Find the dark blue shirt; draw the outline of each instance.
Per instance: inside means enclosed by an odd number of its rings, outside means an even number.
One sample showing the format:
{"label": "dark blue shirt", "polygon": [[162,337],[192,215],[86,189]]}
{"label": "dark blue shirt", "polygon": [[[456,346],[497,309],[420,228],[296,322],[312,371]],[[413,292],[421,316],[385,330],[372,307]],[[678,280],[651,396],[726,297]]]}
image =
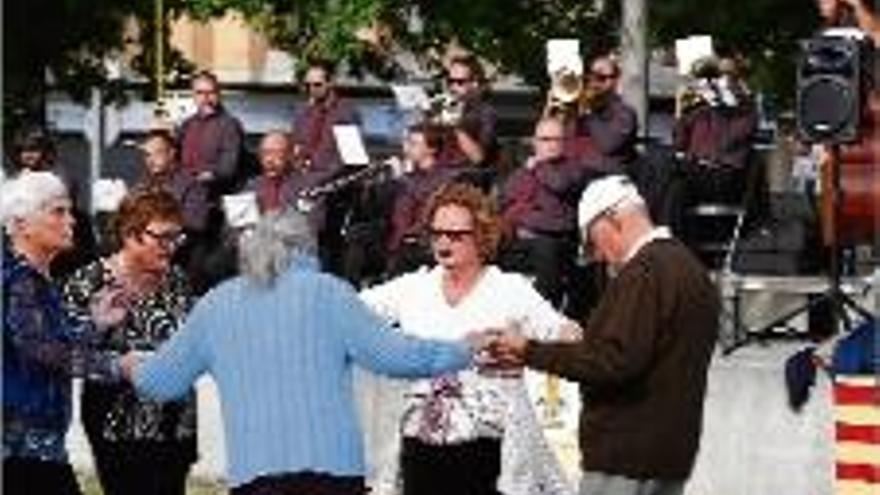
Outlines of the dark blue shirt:
{"label": "dark blue shirt", "polygon": [[60,294],[53,282],[30,265],[26,259],[4,246],[2,259],[3,293],[3,457],[23,457],[62,462],[67,458],[63,440],[70,422],[71,402],[71,376],[79,376],[100,379],[116,379],[119,373],[115,353],[94,353],[91,340],[96,333],[89,328],[74,326],[63,310]]}

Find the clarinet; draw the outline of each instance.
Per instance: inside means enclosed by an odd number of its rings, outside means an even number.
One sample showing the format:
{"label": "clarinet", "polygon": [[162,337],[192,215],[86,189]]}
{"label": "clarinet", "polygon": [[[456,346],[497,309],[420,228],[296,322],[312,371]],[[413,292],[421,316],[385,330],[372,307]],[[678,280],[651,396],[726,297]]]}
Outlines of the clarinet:
{"label": "clarinet", "polygon": [[365,168],[356,172],[341,176],[316,186],[302,190],[297,195],[295,203],[297,208],[303,212],[308,212],[312,210],[319,199],[323,197],[341,190],[352,184],[354,184],[378,174],[391,168],[390,164],[385,162],[368,164]]}
{"label": "clarinet", "polygon": [[386,170],[390,166],[386,163],[371,164],[363,169],[356,172],[339,177],[314,187],[305,189],[299,192],[298,198],[303,199],[315,199],[341,190],[348,186]]}

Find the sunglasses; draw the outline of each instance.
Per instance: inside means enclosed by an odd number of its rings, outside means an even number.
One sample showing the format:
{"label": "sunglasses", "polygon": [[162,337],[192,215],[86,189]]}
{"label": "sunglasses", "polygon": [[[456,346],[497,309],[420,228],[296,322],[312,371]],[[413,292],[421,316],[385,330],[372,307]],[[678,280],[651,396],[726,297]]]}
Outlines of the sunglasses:
{"label": "sunglasses", "polygon": [[447,82],[451,85],[463,85],[468,83],[472,80],[468,78],[449,78]]}
{"label": "sunglasses", "polygon": [[596,80],[603,81],[615,79],[617,75],[612,73],[592,72],[590,74],[591,78]]}
{"label": "sunglasses", "polygon": [[467,237],[471,236],[475,233],[473,229],[439,229],[431,228],[429,231],[429,236],[434,243],[445,237],[451,242],[462,242]]}

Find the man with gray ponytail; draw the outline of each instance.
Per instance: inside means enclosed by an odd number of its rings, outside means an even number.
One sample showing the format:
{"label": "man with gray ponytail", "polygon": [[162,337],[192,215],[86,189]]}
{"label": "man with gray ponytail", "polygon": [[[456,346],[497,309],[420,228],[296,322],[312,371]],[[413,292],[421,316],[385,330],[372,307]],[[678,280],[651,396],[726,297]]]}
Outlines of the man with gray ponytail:
{"label": "man with gray ponytail", "polygon": [[389,328],[385,320],[369,311],[348,284],[318,270],[315,238],[305,217],[292,210],[268,215],[240,240],[241,275],[211,290],[195,307],[182,329],[154,355],[139,365],[131,360],[122,365],[139,391],[160,401],[182,397],[200,374],[210,373],[219,387],[227,439],[231,493],[235,495],[313,493],[364,494],[364,464],[362,439],[355,413],[352,378],[354,365],[360,365],[378,373],[405,378],[425,377],[461,369],[472,363],[473,347],[468,341],[444,342],[412,338]]}

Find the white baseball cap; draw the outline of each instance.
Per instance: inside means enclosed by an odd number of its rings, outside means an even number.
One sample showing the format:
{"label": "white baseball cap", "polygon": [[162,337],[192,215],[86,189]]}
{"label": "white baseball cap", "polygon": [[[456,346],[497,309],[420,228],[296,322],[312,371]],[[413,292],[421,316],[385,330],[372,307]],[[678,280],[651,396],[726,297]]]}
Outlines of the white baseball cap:
{"label": "white baseball cap", "polygon": [[639,193],[636,187],[629,178],[623,175],[611,175],[592,181],[582,193],[578,208],[578,226],[582,231],[586,229],[598,218],[603,214],[621,205],[644,205],[645,201]]}

